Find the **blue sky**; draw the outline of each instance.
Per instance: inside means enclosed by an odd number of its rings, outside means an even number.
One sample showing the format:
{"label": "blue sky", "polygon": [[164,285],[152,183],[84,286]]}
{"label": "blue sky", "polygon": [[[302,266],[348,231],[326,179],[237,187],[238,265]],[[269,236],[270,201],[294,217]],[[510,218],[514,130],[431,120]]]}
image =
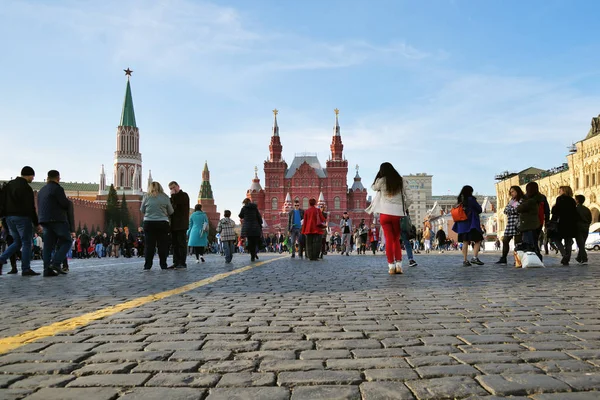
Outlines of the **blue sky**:
{"label": "blue sky", "polygon": [[[258,164],[263,185],[262,162],[267,158],[273,108],[277,108],[284,156],[290,165],[295,152],[317,152],[323,165],[328,158],[334,119],[333,108],[339,108],[344,152],[351,166],[358,164],[365,184],[371,182],[381,162],[390,160],[402,174],[425,172],[433,174],[433,194],[457,193],[463,184],[471,184],[479,193],[494,194],[494,174],[529,167],[552,168],[566,161],[567,145],[586,137],[592,116],[600,114],[600,32],[597,3],[592,1],[324,1],[112,1],[0,1],[0,129],[4,148],[0,178],[14,177],[25,163],[33,166],[41,179],[48,169],[59,169],[64,180],[97,182],[101,163],[111,172],[115,140],[125,88],[124,68],[133,68],[132,89],[137,122],[140,129],[145,181],[150,168],[154,178],[162,183],[175,179],[195,199],[200,187],[203,163],[208,160],[215,199],[221,212],[227,207],[236,214]],[[349,183],[355,173],[350,167]]]}

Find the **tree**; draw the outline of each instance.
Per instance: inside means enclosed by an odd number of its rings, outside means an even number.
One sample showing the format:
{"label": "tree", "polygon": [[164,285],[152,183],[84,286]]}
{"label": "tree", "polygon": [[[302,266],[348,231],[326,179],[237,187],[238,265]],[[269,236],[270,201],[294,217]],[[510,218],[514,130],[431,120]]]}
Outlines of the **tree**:
{"label": "tree", "polygon": [[120,219],[121,225],[122,227],[129,226],[130,222],[129,210],[128,209],[126,198],[124,192],[120,203]]}
{"label": "tree", "polygon": [[78,238],[81,233],[82,231],[80,220],[78,223],[78,227],[76,233],[76,235]]}
{"label": "tree", "polygon": [[111,233],[115,226],[119,224],[120,220],[120,213],[118,201],[118,196],[113,184],[111,184],[108,193],[107,199],[106,220],[106,231]]}
{"label": "tree", "polygon": [[90,232],[88,228],[86,223],[84,223],[83,231],[84,229],[85,231],[89,236]]}
{"label": "tree", "polygon": [[[95,225],[92,225],[90,232],[91,235],[95,235],[96,233],[96,229]],[[98,229],[99,231],[99,228]]]}

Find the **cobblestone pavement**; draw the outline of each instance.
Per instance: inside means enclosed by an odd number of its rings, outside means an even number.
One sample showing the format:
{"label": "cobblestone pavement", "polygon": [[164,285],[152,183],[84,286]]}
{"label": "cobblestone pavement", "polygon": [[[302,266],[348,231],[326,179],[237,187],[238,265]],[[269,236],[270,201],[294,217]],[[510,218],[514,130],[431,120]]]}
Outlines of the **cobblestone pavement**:
{"label": "cobblestone pavement", "polygon": [[[419,267],[405,269],[404,275],[389,276],[383,256],[329,256],[318,262],[261,255],[268,263],[179,295],[175,295],[95,321],[71,331],[45,337],[0,356],[0,399],[63,400],[270,399],[494,399],[504,397],[541,400],[600,399],[600,257],[592,253],[590,265],[526,270],[494,265],[498,254],[482,254],[485,266],[462,267],[458,253],[418,257]],[[237,256],[228,268],[220,256],[209,256],[204,264],[190,264],[186,271],[142,271],[142,262],[137,259],[73,261],[70,275],[53,278],[0,275],[0,340],[42,326],[144,296],[164,291],[248,265],[247,256]]]}

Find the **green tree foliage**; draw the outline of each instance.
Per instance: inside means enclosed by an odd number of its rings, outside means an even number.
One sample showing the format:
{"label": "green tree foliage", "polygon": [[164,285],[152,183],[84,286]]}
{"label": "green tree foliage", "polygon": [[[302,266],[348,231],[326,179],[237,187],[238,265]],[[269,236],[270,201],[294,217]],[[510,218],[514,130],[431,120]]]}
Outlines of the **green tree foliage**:
{"label": "green tree foliage", "polygon": [[79,220],[78,225],[78,227],[76,233],[77,237],[79,237],[80,233],[81,235],[82,229],[81,224]]}
{"label": "green tree foliage", "polygon": [[106,221],[106,231],[111,233],[115,226],[119,225],[121,219],[119,205],[118,196],[116,190],[111,183],[108,194],[107,198]]}
{"label": "green tree foliage", "polygon": [[130,217],[126,199],[125,194],[123,194],[122,197],[120,204],[120,222],[122,227],[129,226],[130,224]]}

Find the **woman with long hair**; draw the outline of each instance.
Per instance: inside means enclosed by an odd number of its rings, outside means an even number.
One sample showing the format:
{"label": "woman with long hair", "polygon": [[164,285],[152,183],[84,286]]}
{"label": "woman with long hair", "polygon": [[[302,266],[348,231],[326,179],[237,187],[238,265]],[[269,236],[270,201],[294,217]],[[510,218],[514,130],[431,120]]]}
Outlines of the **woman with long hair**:
{"label": "woman with long hair", "polygon": [[246,247],[251,256],[251,263],[258,259],[257,253],[259,241],[262,235],[262,227],[263,221],[256,204],[252,203],[250,199],[246,198],[243,201],[243,206],[238,217],[240,218],[241,224],[241,236],[246,238]]}
{"label": "woman with long hair", "polygon": [[[460,193],[457,197],[457,204],[463,207],[467,216],[466,220],[454,223],[452,230],[458,234],[458,241],[462,243],[463,262],[463,266],[471,266],[472,264],[481,265],[485,265],[478,257],[483,238],[483,234],[481,228],[480,213],[482,212],[482,208],[473,195],[473,188],[467,185],[462,188]],[[473,242],[473,257],[469,262],[468,257],[468,250],[470,242]]]}
{"label": "woman with long hair", "polygon": [[569,265],[572,250],[573,240],[577,234],[577,225],[580,219],[576,206],[576,202],[573,198],[573,192],[570,186],[561,186],[559,189],[559,195],[556,200],[555,204],[552,208],[552,215],[551,220],[557,224],[557,233],[556,244],[562,256],[561,264],[565,266]]}
{"label": "woman with long hair", "polygon": [[510,187],[509,194],[511,197],[503,212],[507,217],[507,222],[502,240],[502,255],[500,259],[496,264],[507,264],[507,257],[509,250],[509,245],[511,240],[514,239],[514,245],[521,242],[521,234],[518,228],[519,222],[519,215],[517,208],[523,201],[524,194],[520,186],[515,185]]}
{"label": "woman with long hair", "polygon": [[169,247],[168,234],[170,229],[169,220],[169,216],[173,214],[174,210],[169,197],[165,194],[161,184],[155,181],[149,184],[147,192],[142,201],[142,204],[140,209],[144,216],[143,225],[146,239],[145,254],[145,261],[144,270],[150,270],[152,266],[156,247],[158,247],[159,263],[161,269],[168,269],[167,260]]}
{"label": "woman with long hair", "polygon": [[380,213],[380,222],[384,232],[386,246],[385,247],[389,274],[403,274],[402,263],[401,230],[400,223],[401,219],[405,214],[405,195],[403,179],[390,162],[385,162],[380,165],[380,169],[374,180],[371,189],[376,192],[374,200],[366,211],[369,213]]}

